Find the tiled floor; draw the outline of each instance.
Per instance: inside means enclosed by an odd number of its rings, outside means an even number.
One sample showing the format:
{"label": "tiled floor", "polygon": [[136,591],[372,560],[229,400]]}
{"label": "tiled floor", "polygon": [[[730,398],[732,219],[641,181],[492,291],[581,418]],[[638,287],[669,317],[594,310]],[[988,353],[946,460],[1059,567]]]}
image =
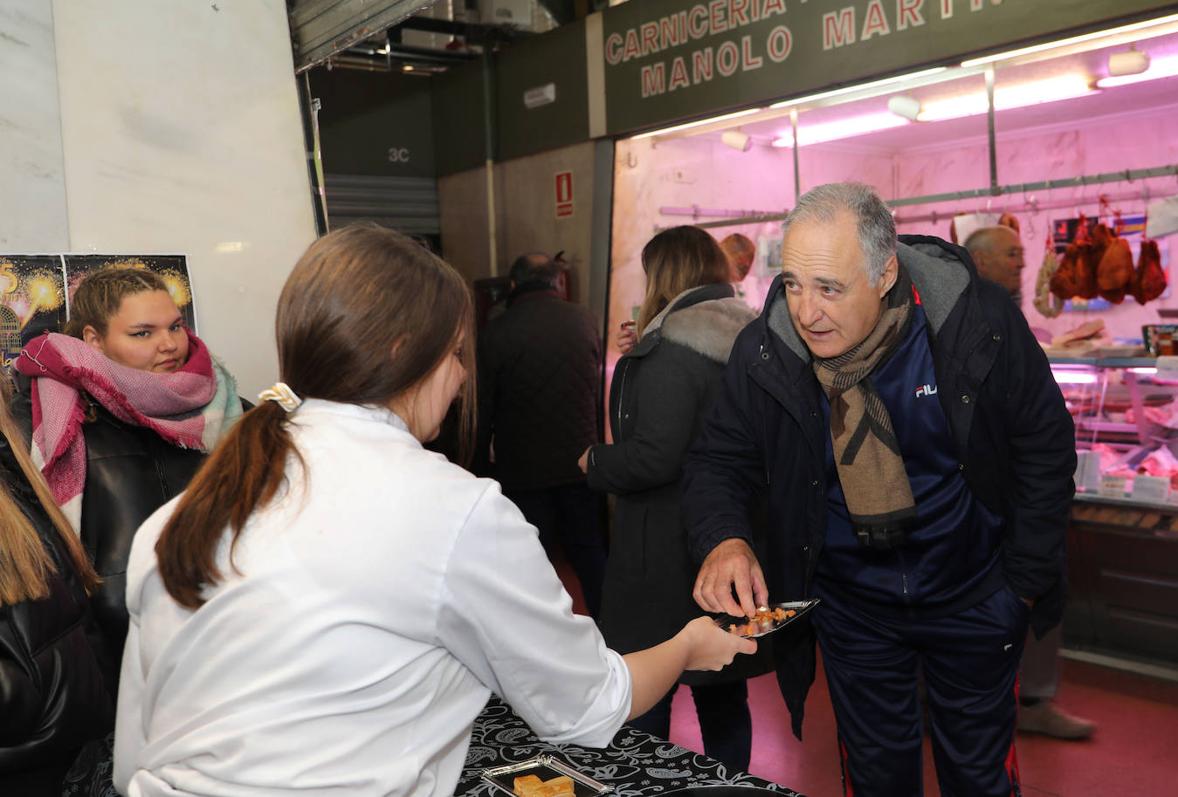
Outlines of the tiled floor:
{"label": "tiled floor", "polygon": [[[1039,736],[1019,736],[1016,744],[1024,797],[1178,797],[1178,684],[1086,663],[1062,659],[1059,704],[1070,712],[1097,722],[1095,737],[1084,742],[1066,742]],[[754,742],[750,772],[813,797],[838,797],[842,795],[834,718],[821,666],[807,703],[803,742],[797,741],[789,730],[788,716],[773,674],[750,681]],[[681,689],[676,693],[672,721],[671,741],[702,752],[703,748],[689,690]],[[930,747],[925,742],[925,795],[939,797]],[[560,563],[556,566],[574,599],[575,610],[584,613],[579,587],[569,568]]]}
{"label": "tiled floor", "polygon": [[[1099,723],[1094,738],[1086,742],[1065,742],[1038,736],[1019,736],[1017,746],[1024,796],[1110,797],[1178,795],[1178,684],[1066,660],[1062,662],[1063,682],[1058,700],[1071,712]],[[798,742],[788,730],[787,713],[772,675],[754,679],[749,685],[754,727],[754,745],[750,772],[814,797],[835,797],[842,795],[833,714],[821,668],[819,678],[809,696],[803,742]],[[690,748],[703,750],[688,690],[679,690],[674,703],[671,740]],[[926,742],[925,778],[927,795],[939,795],[929,749]]]}

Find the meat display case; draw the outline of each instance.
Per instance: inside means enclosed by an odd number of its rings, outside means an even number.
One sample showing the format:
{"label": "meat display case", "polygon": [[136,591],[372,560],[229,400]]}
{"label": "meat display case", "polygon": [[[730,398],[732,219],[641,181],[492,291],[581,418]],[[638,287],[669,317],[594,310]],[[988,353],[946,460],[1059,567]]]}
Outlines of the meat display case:
{"label": "meat display case", "polygon": [[1064,622],[1064,638],[1068,648],[1178,667],[1178,397],[1178,374],[1152,358],[1132,357],[1052,358],[1051,367],[1075,421],[1077,454],[1076,490],[1068,536],[1069,599]]}

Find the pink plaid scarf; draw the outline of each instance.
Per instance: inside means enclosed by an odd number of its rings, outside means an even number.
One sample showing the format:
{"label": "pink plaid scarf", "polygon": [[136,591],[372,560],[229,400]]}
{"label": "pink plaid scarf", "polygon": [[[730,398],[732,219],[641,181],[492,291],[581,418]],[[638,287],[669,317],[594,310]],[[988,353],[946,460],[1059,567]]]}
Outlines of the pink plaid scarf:
{"label": "pink plaid scarf", "polygon": [[203,342],[189,331],[189,359],[183,367],[172,373],[154,373],[120,365],[77,338],[51,332],[30,341],[14,364],[17,371],[31,377],[32,454],[60,506],[76,529],[80,529],[81,503],[86,477],[86,451],[82,425],[87,415],[88,395],[122,422],[151,429],[171,445],[208,452],[242,412],[233,377],[210,354]]}

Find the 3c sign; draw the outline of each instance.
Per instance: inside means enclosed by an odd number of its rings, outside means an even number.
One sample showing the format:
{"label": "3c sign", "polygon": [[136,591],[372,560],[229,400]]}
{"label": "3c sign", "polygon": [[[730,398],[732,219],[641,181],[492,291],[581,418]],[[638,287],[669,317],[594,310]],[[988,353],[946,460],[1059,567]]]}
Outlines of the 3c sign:
{"label": "3c sign", "polygon": [[388,149],[388,161],[391,163],[410,163],[410,151],[408,148],[400,147],[392,147]]}

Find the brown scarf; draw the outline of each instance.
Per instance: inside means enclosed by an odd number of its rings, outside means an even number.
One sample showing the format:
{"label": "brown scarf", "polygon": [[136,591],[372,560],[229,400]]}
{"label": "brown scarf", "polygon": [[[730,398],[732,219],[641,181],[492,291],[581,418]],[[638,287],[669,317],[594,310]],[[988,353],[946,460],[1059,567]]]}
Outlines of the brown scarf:
{"label": "brown scarf", "polygon": [[830,426],[835,462],[853,527],[861,543],[874,547],[890,547],[901,541],[916,515],[914,499],[889,413],[868,377],[876,367],[888,358],[906,335],[914,304],[910,279],[901,268],[896,284],[885,299],[886,305],[874,329],[862,343],[839,357],[814,361],[815,374],[830,402]]}

